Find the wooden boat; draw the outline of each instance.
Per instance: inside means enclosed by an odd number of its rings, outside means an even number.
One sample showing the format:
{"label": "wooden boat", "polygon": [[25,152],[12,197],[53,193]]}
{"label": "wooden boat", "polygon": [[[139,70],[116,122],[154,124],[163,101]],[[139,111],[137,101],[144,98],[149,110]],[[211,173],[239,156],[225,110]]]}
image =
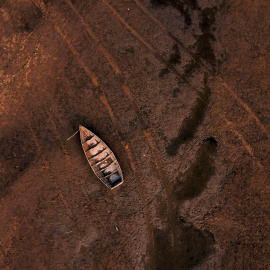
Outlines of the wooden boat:
{"label": "wooden boat", "polygon": [[94,133],[82,126],[79,127],[79,128],[82,147],[89,163],[92,169],[96,175],[101,181],[104,184],[110,189],[114,189],[120,185],[124,182],[122,172],[119,164],[115,156],[109,147],[97,136]]}

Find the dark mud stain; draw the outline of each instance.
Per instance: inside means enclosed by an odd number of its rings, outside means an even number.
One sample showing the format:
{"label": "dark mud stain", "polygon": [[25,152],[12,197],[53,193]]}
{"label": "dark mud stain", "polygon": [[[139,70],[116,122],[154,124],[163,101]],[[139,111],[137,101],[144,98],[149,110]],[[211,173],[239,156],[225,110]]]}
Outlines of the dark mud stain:
{"label": "dark mud stain", "polygon": [[81,125],[88,128],[89,129],[90,129],[95,133],[91,124],[86,118],[84,115],[81,115],[77,113],[75,114],[74,114],[71,118],[70,122],[71,126],[74,130],[78,130],[79,129],[79,125]]}
{"label": "dark mud stain", "polygon": [[[153,233],[154,237],[155,249],[155,260],[154,264],[156,270],[183,270],[190,269],[197,265],[198,265],[208,258],[210,254],[214,251],[215,240],[213,235],[209,231],[196,229],[192,224],[188,224],[182,220],[177,221],[178,233],[179,236],[176,243],[176,249],[174,252],[170,238],[170,232],[168,229],[164,230],[159,229],[155,229]],[[150,269],[146,267],[145,269]]]}
{"label": "dark mud stain", "polygon": [[206,74],[205,73],[204,80],[204,87],[203,91],[199,94],[195,103],[195,106],[191,109],[191,113],[188,117],[184,119],[182,125],[176,138],[172,139],[170,144],[167,148],[167,153],[170,155],[176,155],[179,147],[180,147],[180,145],[189,141],[193,138],[196,132],[198,127],[204,119],[207,108],[210,100],[211,94],[211,90],[207,82],[208,82],[208,78]]}
{"label": "dark mud stain", "polygon": [[184,68],[183,81],[181,82],[188,82],[188,80],[191,76],[192,78],[193,73],[200,68],[200,64],[195,60],[191,60],[187,65],[186,64]]}
{"label": "dark mud stain", "polygon": [[188,269],[192,268],[201,263],[208,258],[210,254],[214,251],[215,240],[213,234],[206,230],[200,230],[196,228],[191,224],[188,224],[183,221],[180,221],[179,229],[180,227],[179,247],[178,255],[175,269]]}
{"label": "dark mud stain", "polygon": [[[172,65],[174,66],[181,63],[181,57],[178,45],[176,44],[174,44],[172,48],[172,52],[173,51],[170,55],[168,62]],[[170,73],[170,71],[168,67],[166,67],[162,69],[159,74],[159,78],[163,78],[166,75]]]}
{"label": "dark mud stain", "polygon": [[167,67],[162,69],[161,70],[159,74],[159,78],[162,78],[166,75],[170,73],[170,71]]}
{"label": "dark mud stain", "polygon": [[21,2],[18,6],[12,18],[12,24],[15,31],[26,32],[32,32],[37,26],[40,22],[42,18],[43,15],[41,10],[33,3],[23,2]]}
{"label": "dark mud stain", "polygon": [[[46,6],[47,4],[52,2],[52,0],[42,0],[42,1]],[[72,0],[71,2],[73,2]]]}
{"label": "dark mud stain", "polygon": [[[174,251],[173,253],[172,245],[169,240],[170,235],[170,231],[168,229],[166,230],[154,229],[153,233],[154,237],[155,254],[154,261],[155,269],[159,270],[170,269],[174,269],[175,262],[174,259]],[[148,269],[147,267],[144,269]]]}
{"label": "dark mud stain", "polygon": [[[193,46],[195,49],[195,57],[198,57],[211,65],[215,72],[215,70],[217,63],[216,57],[213,48],[213,44],[216,40],[213,33],[215,30],[214,23],[215,25],[215,17],[218,10],[217,6],[210,8],[201,9],[197,1],[195,0],[190,1],[188,0],[151,0],[152,6],[155,7],[162,7],[171,6],[178,10],[184,18],[185,24],[188,28],[192,23],[196,26],[201,30],[201,34],[197,36],[194,33],[194,37],[196,37],[196,41]],[[187,77],[191,76],[193,72],[199,68],[199,64],[197,64],[193,61],[185,67],[184,75]],[[199,21],[197,20],[197,16],[199,17]]]}
{"label": "dark mud stain", "polygon": [[178,201],[181,202],[186,200],[190,200],[200,195],[207,186],[207,184],[211,178],[215,174],[214,157],[216,152],[217,146],[217,142],[214,137],[210,137],[204,140],[196,155],[195,161],[188,170],[183,177],[184,178],[183,182],[178,183],[175,188],[175,194]]}
{"label": "dark mud stain", "polygon": [[[177,229],[177,233],[174,248],[172,242],[170,226],[164,229],[155,228],[153,231],[154,243],[154,261],[149,262],[151,265],[146,265],[145,269],[170,270],[187,270],[203,262],[214,250],[215,240],[213,235],[208,231],[195,228],[192,224],[188,224],[183,218],[180,218],[175,214],[172,221]],[[160,203],[157,212],[158,216],[163,219],[167,216],[167,205],[164,199],[161,195],[157,198]]]}
{"label": "dark mud stain", "polygon": [[202,59],[206,61],[206,62],[210,64],[214,67],[216,64],[216,59],[215,55],[213,51],[212,45],[212,41],[214,41],[216,40],[213,34],[209,33],[206,33],[202,35],[198,37],[198,38],[195,45],[197,48],[196,54]]}
{"label": "dark mud stain", "polygon": [[202,33],[197,39],[196,44],[195,42],[196,51],[196,55],[207,62],[207,63],[211,64],[213,68],[216,66],[216,58],[213,50],[212,43],[212,42],[216,41],[215,37],[212,32],[216,28],[212,28],[212,27],[215,23],[215,16],[217,12],[217,7],[213,7],[215,8],[207,8],[201,11],[199,27]]}
{"label": "dark mud stain", "polygon": [[[71,115],[70,125],[74,131],[75,133],[78,129],[79,131],[79,126],[81,125],[85,127],[90,130],[98,136],[100,137],[101,136],[102,138],[102,131],[96,128],[94,123],[85,116],[78,113],[77,113],[72,116]],[[105,117],[104,118],[99,120],[103,123],[110,123],[109,120],[109,118]],[[107,130],[111,129],[108,126]]]}
{"label": "dark mud stain", "polygon": [[[117,135],[121,136],[122,134],[119,135],[112,125],[111,119],[108,117],[100,117],[96,120],[94,121],[88,118],[84,115],[77,113],[71,116],[70,117],[70,126],[73,130],[70,135],[71,137],[73,131],[74,133],[79,130],[79,125],[81,125],[92,131],[95,134],[111,146],[112,146],[112,137],[117,137]],[[77,133],[76,139],[77,138],[79,148],[81,149],[80,141],[80,137]],[[102,125],[99,124],[102,123]],[[99,122],[101,123],[96,123]]]}
{"label": "dark mud stain", "polygon": [[128,46],[124,48],[125,53],[132,54],[132,56],[135,52],[135,48],[132,46]]}
{"label": "dark mud stain", "polygon": [[200,16],[201,20],[199,24],[200,28],[203,33],[208,33],[215,29],[211,29],[213,24],[215,24],[215,15],[217,11],[217,7],[212,7],[214,8],[206,8],[203,10],[201,12]]}
{"label": "dark mud stain", "polygon": [[218,144],[218,143],[214,137],[211,136],[205,139],[204,140],[204,141],[209,142],[209,143],[214,145],[217,146]]}
{"label": "dark mud stain", "polygon": [[174,44],[173,49],[172,47],[173,53],[172,52],[169,59],[169,63],[171,63],[173,65],[180,64],[181,62],[181,57],[178,45],[176,44]]}
{"label": "dark mud stain", "polygon": [[158,7],[160,6],[162,7],[171,6],[178,10],[180,13],[184,18],[185,24],[189,27],[192,23],[191,11],[194,10],[198,9],[198,7],[197,0],[151,0],[151,2],[154,7]]}
{"label": "dark mud stain", "polygon": [[181,91],[179,87],[178,87],[174,89],[173,90],[173,94],[172,95],[173,97],[177,97],[177,94]]}
{"label": "dark mud stain", "polygon": [[[217,11],[216,7],[212,8],[206,8],[200,12],[200,20],[199,27],[202,33],[202,34],[198,36],[194,45],[195,49],[195,57],[203,60],[207,63],[211,64],[212,68],[215,70],[216,64],[217,63],[212,44],[215,40],[216,41],[215,37],[212,32],[215,28],[213,26],[215,23],[215,15]],[[181,83],[186,83],[191,76],[200,68],[200,63],[197,59],[193,59],[186,65],[184,69],[183,80]]]}
{"label": "dark mud stain", "polygon": [[[185,24],[188,28],[192,23],[201,30],[201,35],[194,34],[194,37],[196,37],[196,43],[193,45],[195,52],[193,57],[196,58],[186,65],[184,69],[183,78],[179,82],[180,84],[188,82],[188,78],[192,76],[195,71],[199,69],[202,63],[201,59],[212,66],[214,73],[216,70],[217,64],[221,63],[220,60],[218,62],[214,53],[213,44],[216,40],[216,39],[213,33],[215,30],[215,17],[218,10],[217,6],[210,8],[201,9],[198,4],[196,0],[191,1],[185,0],[182,1],[178,0],[151,0],[152,6],[155,7],[162,7],[171,6],[175,8],[184,16],[185,20]],[[160,71],[159,77],[163,77],[165,75],[169,73],[168,68],[165,68]],[[197,19],[199,16],[199,20]],[[194,18],[193,20],[192,15]]]}
{"label": "dark mud stain", "polygon": [[6,132],[2,132],[5,134],[0,138],[0,162],[1,166],[0,175],[0,196],[3,196],[6,192],[8,187],[26,170],[34,159],[36,155],[37,151],[36,147],[31,137],[29,129],[25,126],[21,126],[20,128],[15,128]]}

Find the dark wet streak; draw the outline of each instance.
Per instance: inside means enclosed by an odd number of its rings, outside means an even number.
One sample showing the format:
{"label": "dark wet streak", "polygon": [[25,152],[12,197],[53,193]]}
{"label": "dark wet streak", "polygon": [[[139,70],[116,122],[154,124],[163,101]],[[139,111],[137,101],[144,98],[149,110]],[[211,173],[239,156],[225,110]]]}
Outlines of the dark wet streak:
{"label": "dark wet streak", "polygon": [[[181,57],[179,49],[177,44],[174,44],[172,48],[173,52],[170,55],[168,62],[171,66],[174,66],[181,63]],[[170,67],[166,67],[162,69],[161,70],[159,74],[159,78],[163,78],[163,77],[171,72],[172,71],[168,68]]]}
{"label": "dark wet streak", "polygon": [[178,232],[179,238],[177,239],[176,252],[172,248],[172,244],[169,237],[170,234],[168,229],[155,229],[153,235],[154,233],[155,249],[155,262],[156,268],[154,269],[161,270],[167,269],[174,270],[185,270],[190,269],[201,263],[208,258],[210,254],[214,251],[215,240],[213,234],[206,230],[200,230],[196,228],[191,224],[186,223],[183,219],[179,219],[175,222],[177,222]]}
{"label": "dark wet streak", "polygon": [[198,38],[195,44],[196,50],[196,55],[207,62],[207,63],[211,64],[213,68],[216,66],[216,58],[214,52],[212,42],[216,41],[215,37],[212,32],[212,27],[215,23],[215,15],[217,11],[216,7],[212,8],[205,8],[205,9],[201,11],[200,17],[200,21],[199,26],[202,33]]}
{"label": "dark wet streak", "polygon": [[[214,159],[216,152],[218,143],[215,138],[209,137],[204,140],[197,153],[195,159],[195,161],[184,175],[179,179],[177,184],[175,187],[175,194],[177,201],[181,203],[186,200],[190,200],[195,198],[199,196],[207,186],[207,184],[211,178],[215,173]],[[181,183],[179,180],[182,180]]]}
{"label": "dark wet streak", "polygon": [[194,10],[198,9],[198,7],[197,0],[151,0],[152,5],[155,7],[161,6],[162,7],[171,6],[178,10],[183,17],[184,17],[184,21],[187,26],[190,26],[192,23],[191,11]]}
{"label": "dark wet streak", "polygon": [[172,139],[170,143],[167,148],[167,153],[170,155],[176,155],[179,148],[181,144],[185,143],[193,139],[198,127],[204,119],[207,108],[210,101],[211,94],[211,90],[207,83],[208,79],[206,74],[205,73],[204,80],[204,89],[199,95],[196,100],[195,105],[191,110],[191,112],[189,116],[183,120],[183,122],[179,130],[178,136],[176,138]]}

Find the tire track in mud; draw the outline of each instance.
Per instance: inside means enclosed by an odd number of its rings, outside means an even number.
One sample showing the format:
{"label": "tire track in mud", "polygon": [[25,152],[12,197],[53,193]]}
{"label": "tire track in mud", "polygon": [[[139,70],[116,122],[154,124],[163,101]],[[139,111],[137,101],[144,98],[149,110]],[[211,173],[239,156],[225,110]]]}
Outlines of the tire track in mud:
{"label": "tire track in mud", "polygon": [[102,44],[99,39],[95,36],[94,32],[90,29],[89,25],[88,25],[75,7],[70,1],[71,0],[63,0],[75,13],[79,19],[80,23],[82,24],[89,35],[93,40],[97,43],[98,47],[102,53],[105,57],[108,62],[112,67],[114,70],[116,75],[122,75],[122,73],[119,67],[112,56]]}
{"label": "tire track in mud", "polygon": [[238,131],[237,130],[234,124],[230,121],[228,119],[224,118],[224,120],[227,126],[230,127],[241,142],[244,148],[246,149],[250,156],[254,158],[256,162],[257,167],[259,167],[259,169],[263,170],[264,167],[258,159],[254,154],[254,150],[253,149],[248,143],[245,139],[243,135]]}
{"label": "tire track in mud", "polygon": [[51,124],[51,126],[52,126],[56,137],[60,145],[61,149],[64,154],[66,160],[69,166],[71,166],[72,165],[70,157],[70,154],[67,150],[60,135],[56,125],[53,119],[52,120],[51,114],[48,114],[48,118]]}
{"label": "tire track in mud", "polygon": [[100,84],[95,72],[89,69],[80,58],[80,55],[76,49],[71,43],[66,34],[63,34],[59,27],[51,20],[53,26],[56,31],[67,45],[69,49],[76,58],[78,62],[82,67],[85,72],[90,79],[94,87],[94,91],[107,110],[114,125],[115,126],[122,145],[128,157],[131,169],[132,169],[135,179],[137,183],[142,202],[144,206],[144,211],[147,229],[148,238],[149,242],[149,246],[152,254],[153,247],[152,232],[152,225],[150,221],[150,216],[147,209],[147,203],[145,199],[144,190],[141,182],[138,177],[135,167],[133,159],[133,155],[130,149],[129,145],[125,140],[124,134],[119,125],[118,121],[114,115],[112,108],[111,108],[107,99],[104,93],[103,87]]}
{"label": "tire track in mud", "polygon": [[210,74],[218,79],[222,86],[223,86],[222,91],[226,92],[224,88],[229,92],[230,96],[240,104],[249,114],[251,118],[255,119],[256,122],[259,127],[268,135],[269,132],[249,106],[242,100],[224,80],[221,76],[219,76],[215,70],[207,65],[204,60],[200,59],[202,58],[195,53],[194,53],[187,47],[185,46],[183,42],[178,39],[162,22],[153,15],[151,13],[141,2],[140,0],[134,0],[134,1],[140,10],[145,14],[153,21],[169,36],[185,51],[191,56],[198,65]]}
{"label": "tire track in mud", "polygon": [[[226,88],[234,99],[240,103],[245,110],[254,118],[258,126],[268,135],[269,133],[265,126],[264,126],[256,115],[248,105],[229,87],[227,83],[225,83],[223,79],[219,77],[217,77],[222,84],[224,88]],[[224,90],[222,87],[221,89],[224,91]]]}

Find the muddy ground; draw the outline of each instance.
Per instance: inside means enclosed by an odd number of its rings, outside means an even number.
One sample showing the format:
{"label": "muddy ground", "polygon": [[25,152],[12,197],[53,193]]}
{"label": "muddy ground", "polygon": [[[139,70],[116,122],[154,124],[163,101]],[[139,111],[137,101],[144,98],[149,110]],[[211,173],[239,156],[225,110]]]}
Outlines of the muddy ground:
{"label": "muddy ground", "polygon": [[[0,126],[0,269],[166,269],[270,269],[269,252],[269,166],[270,148],[269,144],[270,120],[269,105],[270,61],[270,3],[266,0],[181,0],[127,0],[123,1],[101,0],[1,0],[0,5],[0,35],[1,39],[0,84]],[[81,123],[103,139],[115,153],[123,170],[125,183],[111,192],[95,177],[84,156],[78,135],[67,141]]]}

